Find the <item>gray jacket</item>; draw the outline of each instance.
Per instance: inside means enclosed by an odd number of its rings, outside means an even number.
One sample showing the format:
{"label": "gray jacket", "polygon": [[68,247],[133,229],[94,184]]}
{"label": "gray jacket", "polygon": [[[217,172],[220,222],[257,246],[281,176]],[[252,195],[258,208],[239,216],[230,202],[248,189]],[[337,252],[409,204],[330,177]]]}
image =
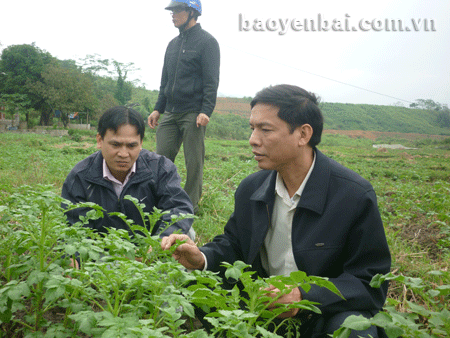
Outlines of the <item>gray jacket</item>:
{"label": "gray jacket", "polygon": [[154,108],[161,113],[168,111],[174,113],[195,112],[207,114],[210,117],[215,107],[219,78],[220,52],[218,43],[213,36],[201,28],[200,24],[196,24],[194,27],[182,32],[170,42],[167,48],[164,60],[159,96]]}
{"label": "gray jacket", "polygon": [[[316,149],[316,163],[297,206],[293,220],[291,233],[294,258],[298,268],[311,276],[327,277],[341,292],[345,300],[314,284],[308,293],[302,292],[304,299],[320,303],[319,307],[323,313],[335,313],[349,311],[370,311],[373,315],[382,308],[386,298],[388,282],[378,289],[370,287],[370,281],[375,275],[389,273],[391,264],[391,257],[377,203],[376,195],[370,183],[354,172],[326,156]],[[276,171],[262,170],[249,176],[242,181],[235,193],[235,209],[224,229],[224,234],[215,237],[213,241],[200,249],[207,256],[208,270],[223,271],[222,264],[223,260],[230,263],[240,260],[252,265],[253,270],[261,277],[268,277],[261,263],[260,251],[271,223],[275,199],[275,189]]]}
{"label": "gray jacket", "polygon": [[[164,211],[169,211],[153,229],[152,235],[158,234],[162,237],[170,234],[177,230],[187,234],[192,226],[193,219],[183,219],[164,230],[166,226],[160,222],[170,222],[172,215],[193,214],[193,206],[187,194],[180,186],[181,179],[174,164],[165,157],[146,150],[142,150],[136,162],[136,172],[126,184],[118,199],[111,182],[103,178],[103,157],[100,151],[93,154],[76,164],[67,177],[62,187],[62,197],[74,203],[83,202],[92,202],[101,206],[106,210],[103,218],[90,222],[88,226],[99,232],[106,232],[107,228],[112,227],[120,229],[130,230],[127,224],[117,216],[111,216],[107,213],[116,212],[122,213],[137,224],[144,225],[143,220],[136,206],[130,201],[123,197],[127,195],[137,198],[139,202],[145,204],[144,212],[152,213],[154,207]],[[86,214],[87,208],[79,208],[66,213],[69,223],[73,224],[79,221],[79,217]]]}

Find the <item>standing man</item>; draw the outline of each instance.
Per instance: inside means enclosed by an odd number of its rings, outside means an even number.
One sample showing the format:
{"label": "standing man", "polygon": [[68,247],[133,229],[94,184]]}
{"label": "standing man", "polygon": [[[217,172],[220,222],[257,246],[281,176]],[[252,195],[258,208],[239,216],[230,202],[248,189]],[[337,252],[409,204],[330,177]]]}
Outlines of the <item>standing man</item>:
{"label": "standing man", "polygon": [[[173,234],[162,239],[161,246],[166,250],[178,239],[188,241],[178,247],[174,254],[175,258],[188,269],[205,269],[223,273],[222,262],[234,263],[237,259],[251,265],[260,277],[287,275],[294,271],[303,271],[310,275],[326,277],[339,289],[344,299],[314,284],[308,292],[298,288],[279,299],[279,303],[289,303],[304,299],[318,302],[323,315],[303,317],[301,321],[301,337],[325,337],[337,330],[346,318],[351,315],[373,316],[382,309],[386,298],[387,284],[376,290],[368,284],[375,275],[389,273],[391,258],[373,186],[361,176],[326,156],[317,149],[323,128],[323,119],[315,96],[299,87],[286,85],[264,88],[251,102],[250,126],[253,130],[249,141],[256,161],[262,170],[250,175],[241,182],[235,193],[235,209],[224,229],[224,234],[216,236],[213,241],[199,248],[186,236]],[[373,326],[367,330],[352,332],[351,337],[378,337],[377,328]],[[300,315],[296,309],[282,315],[292,317]]]}
{"label": "standing man", "polygon": [[[194,207],[194,213],[198,213],[198,205],[202,192],[203,170],[205,151],[204,139],[207,125],[215,106],[219,81],[220,52],[218,43],[212,35],[202,29],[197,20],[202,13],[200,0],[174,0],[164,9],[172,11],[172,21],[181,33],[170,42],[166,50],[159,94],[154,110],[148,118],[148,123],[151,128],[155,128],[159,124],[156,135],[157,141],[157,153],[165,156],[174,162],[183,142],[187,176],[184,188],[190,197]],[[165,113],[160,124],[158,122],[162,113]]]}

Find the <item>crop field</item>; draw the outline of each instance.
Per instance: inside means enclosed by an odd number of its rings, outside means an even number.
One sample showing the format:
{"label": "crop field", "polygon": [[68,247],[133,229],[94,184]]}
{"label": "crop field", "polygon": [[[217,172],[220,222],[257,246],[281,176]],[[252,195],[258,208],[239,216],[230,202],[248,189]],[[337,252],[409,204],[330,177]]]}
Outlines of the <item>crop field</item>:
{"label": "crop field", "polygon": [[[246,312],[241,310],[235,294],[224,294],[215,275],[208,273],[188,273],[166,253],[158,251],[158,238],[142,237],[132,245],[123,233],[115,232],[101,238],[82,227],[67,228],[59,197],[64,179],[75,164],[96,150],[95,132],[77,132],[70,136],[58,137],[35,134],[0,133],[0,337],[209,337],[196,320],[192,305],[218,307],[217,314],[210,319],[218,335],[240,337],[255,336],[278,337],[267,333],[265,323],[272,321],[263,298]],[[348,330],[367,325],[383,326],[390,337],[450,337],[450,138],[432,139],[406,139],[399,135],[372,139],[325,133],[318,148],[325,154],[355,171],[371,182],[375,189],[393,259],[392,271],[372,282],[374,286],[381,281],[390,280],[388,299],[383,312],[372,321],[350,323],[335,335],[343,338]],[[234,192],[242,179],[258,169],[248,142],[207,138],[203,194],[194,223],[199,246],[221,232],[233,210]],[[241,280],[256,298],[259,289],[251,288],[249,274],[237,263],[228,270],[231,275]],[[68,257],[76,251],[80,253],[85,263],[77,272],[68,266]],[[312,277],[296,275],[286,282],[320,283],[331,289],[326,281],[316,281]],[[147,133],[143,148],[156,150],[154,133]],[[374,144],[399,143],[411,149],[373,148]],[[175,162],[184,183],[185,171],[182,150]],[[149,255],[141,248],[156,248]],[[314,309],[314,304],[304,303],[305,308]],[[258,280],[258,288],[269,281]]]}
{"label": "crop field", "polygon": [[233,98],[219,97],[216,104],[215,111],[220,114],[227,114],[232,113],[244,117],[248,118],[250,114],[250,100],[240,99]]}

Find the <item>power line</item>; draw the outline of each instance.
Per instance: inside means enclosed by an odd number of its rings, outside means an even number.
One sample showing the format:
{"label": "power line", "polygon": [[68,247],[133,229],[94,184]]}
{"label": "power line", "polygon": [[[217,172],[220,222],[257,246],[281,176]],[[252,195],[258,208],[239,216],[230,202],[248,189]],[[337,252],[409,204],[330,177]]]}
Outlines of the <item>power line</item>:
{"label": "power line", "polygon": [[277,61],[266,58],[255,54],[240,50],[236,48],[225,45],[225,47],[227,47],[248,55],[259,58],[263,60],[278,64],[286,67],[318,77],[331,81],[348,86],[358,89],[362,90],[379,95],[397,100],[409,103],[413,103],[414,102],[410,101],[392,96],[365,88],[347,83],[342,81],[337,80],[321,75],[308,71]]}

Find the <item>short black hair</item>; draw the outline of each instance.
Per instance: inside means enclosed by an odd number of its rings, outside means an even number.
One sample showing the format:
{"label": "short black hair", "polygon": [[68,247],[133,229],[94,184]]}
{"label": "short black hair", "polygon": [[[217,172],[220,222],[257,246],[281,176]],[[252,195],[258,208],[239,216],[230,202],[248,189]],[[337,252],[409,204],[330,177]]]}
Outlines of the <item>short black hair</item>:
{"label": "short black hair", "polygon": [[314,94],[307,91],[300,87],[292,85],[283,84],[267,87],[258,92],[250,103],[252,109],[258,103],[274,105],[279,108],[278,117],[286,122],[289,126],[290,132],[293,133],[296,128],[304,124],[310,124],[313,130],[313,134],[308,144],[313,148],[320,143],[323,129],[323,116],[318,105],[320,99]]}
{"label": "short black hair", "polygon": [[132,108],[128,108],[124,106],[116,106],[106,110],[100,118],[98,124],[97,130],[102,139],[103,139],[108,129],[113,130],[115,134],[119,127],[123,125],[128,124],[136,127],[138,134],[142,142],[145,134],[145,123],[143,118],[141,114]]}

